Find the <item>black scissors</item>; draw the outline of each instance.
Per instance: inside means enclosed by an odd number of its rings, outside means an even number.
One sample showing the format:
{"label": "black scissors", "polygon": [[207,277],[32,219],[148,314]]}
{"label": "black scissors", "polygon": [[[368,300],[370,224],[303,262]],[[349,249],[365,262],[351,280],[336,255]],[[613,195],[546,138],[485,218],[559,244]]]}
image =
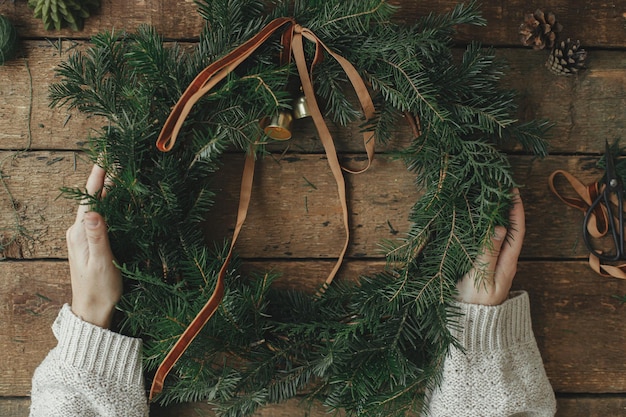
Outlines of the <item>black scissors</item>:
{"label": "black scissors", "polygon": [[[605,177],[605,187],[598,195],[587,210],[585,214],[583,226],[583,239],[589,251],[601,260],[608,261],[616,261],[622,259],[626,259],[624,248],[624,222],[623,207],[624,187],[622,181],[616,173],[614,161],[609,148],[608,142],[606,142],[605,155],[605,162],[606,168]],[[608,223],[608,230],[611,234],[615,249],[615,253],[604,253],[592,248],[588,227],[592,215],[596,209],[603,209],[598,205],[603,204],[606,211],[606,215]],[[617,207],[617,213],[613,213],[615,209],[613,201]]]}

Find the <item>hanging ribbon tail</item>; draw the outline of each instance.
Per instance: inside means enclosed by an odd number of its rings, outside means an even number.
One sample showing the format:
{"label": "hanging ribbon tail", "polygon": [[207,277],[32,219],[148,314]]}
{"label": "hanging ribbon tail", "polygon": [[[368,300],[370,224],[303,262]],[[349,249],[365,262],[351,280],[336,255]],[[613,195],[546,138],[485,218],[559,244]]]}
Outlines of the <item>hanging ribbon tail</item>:
{"label": "hanging ribbon tail", "polygon": [[[350,238],[347,201],[345,180],[342,173],[342,168],[339,162],[333,139],[317,102],[311,77],[304,53],[303,38],[307,39],[315,44],[316,49],[315,62],[320,56],[320,46],[340,64],[354,87],[365,116],[368,121],[374,117],[374,107],[373,102],[365,84],[352,64],[344,58],[331,50],[309,30],[296,24],[291,35],[291,50],[300,78],[303,91],[307,100],[312,118],[327,156],[329,165],[337,184],[337,190],[341,204],[346,237],[341,252],[335,265],[320,289],[318,295],[324,292],[332,282],[340,267],[346,254]],[[365,172],[371,165],[374,155],[375,141],[372,134],[364,134],[364,142],[368,158],[368,165],[360,171],[346,171],[356,173]]]}
{"label": "hanging ribbon tail", "polygon": [[[364,114],[366,121],[371,121],[375,115],[375,107],[368,89],[365,83],[354,66],[346,59],[342,56],[334,52],[328,47],[310,30],[306,28],[300,28],[297,24],[294,30],[300,29],[303,37],[316,44],[316,51],[320,46],[339,63],[346,74],[354,89]],[[375,150],[375,140],[374,133],[370,131],[364,131],[362,135],[364,145],[368,159],[367,165],[361,170],[355,171],[342,167],[344,171],[354,174],[358,174],[367,171],[370,167],[374,158]],[[302,80],[302,74],[299,70],[300,76]],[[315,62],[317,61],[317,53]]]}
{"label": "hanging ribbon tail", "polygon": [[254,174],[255,160],[255,152],[251,149],[247,154],[243,171],[241,184],[239,204],[235,229],[233,235],[228,253],[218,274],[216,286],[209,300],[185,330],[158,368],[153,380],[150,392],[149,399],[151,402],[155,395],[162,391],[165,379],[173,367],[200,331],[206,324],[213,315],[219,306],[224,294],[225,276],[232,257],[234,247],[246,218],[251,198]]}

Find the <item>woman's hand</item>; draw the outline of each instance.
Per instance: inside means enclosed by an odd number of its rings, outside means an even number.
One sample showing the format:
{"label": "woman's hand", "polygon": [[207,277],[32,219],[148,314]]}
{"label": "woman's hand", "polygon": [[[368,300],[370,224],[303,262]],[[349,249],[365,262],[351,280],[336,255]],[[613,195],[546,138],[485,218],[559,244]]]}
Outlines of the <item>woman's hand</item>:
{"label": "woman's hand", "polygon": [[[122,294],[122,282],[120,270],[114,265],[114,259],[110,246],[105,222],[100,214],[91,211],[86,201],[79,205],[75,223],[66,232],[71,279],[72,293],[72,311],[83,320],[106,329],[110,326],[115,306]],[[94,195],[98,192],[104,193],[105,171],[95,164],[86,184],[87,191],[90,195]]]}
{"label": "woman's hand", "polygon": [[522,247],[525,230],[525,216],[523,206],[518,189],[514,189],[513,205],[510,211],[510,225],[509,230],[501,226],[495,228],[490,247],[483,248],[483,253],[476,259],[474,267],[457,283],[458,300],[467,303],[489,305],[499,305],[507,299],[511,286],[517,270],[517,263]]}

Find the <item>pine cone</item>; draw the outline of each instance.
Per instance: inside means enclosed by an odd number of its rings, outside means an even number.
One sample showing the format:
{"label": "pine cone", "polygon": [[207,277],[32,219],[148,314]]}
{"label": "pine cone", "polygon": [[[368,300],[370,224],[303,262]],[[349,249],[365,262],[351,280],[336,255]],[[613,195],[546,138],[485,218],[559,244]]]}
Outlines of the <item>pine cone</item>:
{"label": "pine cone", "polygon": [[520,26],[519,32],[521,36],[521,41],[524,46],[531,46],[535,49],[544,49],[545,47],[552,48],[557,40],[558,33],[562,31],[562,25],[556,21],[554,13],[550,12],[546,14],[538,8],[534,13],[530,13],[525,16],[525,20]]}
{"label": "pine cone", "polygon": [[580,40],[572,41],[568,38],[566,41],[562,41],[556,44],[547,60],[546,65],[550,70],[557,75],[572,75],[577,73],[584,68],[584,62],[587,56],[587,52],[580,47]]}

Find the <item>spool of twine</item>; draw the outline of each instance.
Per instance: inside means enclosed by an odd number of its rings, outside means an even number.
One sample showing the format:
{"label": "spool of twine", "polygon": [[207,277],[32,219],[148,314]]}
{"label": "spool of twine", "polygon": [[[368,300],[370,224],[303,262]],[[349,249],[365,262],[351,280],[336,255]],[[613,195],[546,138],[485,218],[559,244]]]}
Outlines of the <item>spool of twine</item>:
{"label": "spool of twine", "polygon": [[2,65],[9,60],[14,56],[17,49],[17,40],[18,42],[17,33],[15,28],[9,19],[4,16],[0,15],[0,65]]}

